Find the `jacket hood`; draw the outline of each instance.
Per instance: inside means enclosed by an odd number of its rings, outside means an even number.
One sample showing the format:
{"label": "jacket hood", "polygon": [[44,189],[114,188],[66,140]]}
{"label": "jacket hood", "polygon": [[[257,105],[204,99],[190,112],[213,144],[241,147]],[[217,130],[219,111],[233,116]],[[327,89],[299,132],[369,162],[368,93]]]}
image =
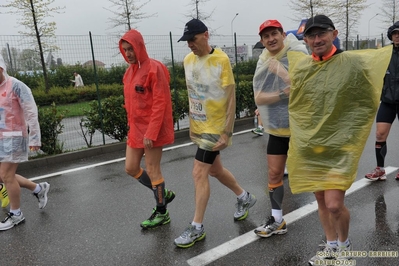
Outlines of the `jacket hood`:
{"label": "jacket hood", "polygon": [[123,49],[122,48],[122,41],[125,41],[131,44],[135,53],[137,61],[139,65],[141,64],[148,59],[149,59],[144,42],[144,40],[141,34],[141,33],[136,30],[132,29],[124,34],[120,40],[119,43],[119,47],[120,51],[126,62],[128,62],[126,55]]}

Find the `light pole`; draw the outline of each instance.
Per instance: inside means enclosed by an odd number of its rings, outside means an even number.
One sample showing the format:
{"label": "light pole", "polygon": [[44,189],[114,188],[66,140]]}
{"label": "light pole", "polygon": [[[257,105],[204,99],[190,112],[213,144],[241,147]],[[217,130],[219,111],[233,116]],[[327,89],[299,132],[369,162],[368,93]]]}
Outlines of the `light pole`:
{"label": "light pole", "polygon": [[310,0],[310,7],[311,13],[311,17],[313,17],[313,7],[312,0]]}
{"label": "light pole", "polygon": [[234,47],[234,41],[233,26],[233,22],[238,15],[240,13],[236,13],[234,17],[231,22],[231,28],[232,40],[232,44]]}
{"label": "light pole", "polygon": [[377,14],[373,16],[373,17],[369,19],[368,24],[368,29],[367,44],[367,48],[369,48],[370,44],[369,46],[370,40],[369,41],[370,31],[370,23],[372,19],[379,15],[378,12]]}

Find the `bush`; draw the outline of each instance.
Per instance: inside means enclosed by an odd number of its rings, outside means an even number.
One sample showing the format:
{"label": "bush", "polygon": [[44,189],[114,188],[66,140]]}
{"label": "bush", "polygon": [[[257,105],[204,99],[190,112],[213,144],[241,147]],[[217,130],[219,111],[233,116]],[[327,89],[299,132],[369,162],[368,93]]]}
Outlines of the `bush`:
{"label": "bush", "polygon": [[90,106],[90,110],[85,112],[85,118],[82,118],[81,124],[88,129],[89,132],[94,132],[94,130],[97,130],[113,139],[117,140],[122,141],[126,140],[128,131],[126,112],[125,108],[123,107],[124,103],[124,99],[123,95],[119,96],[112,96],[103,100],[101,103],[101,111],[99,105],[97,101],[91,102]]}
{"label": "bush", "polygon": [[59,142],[58,135],[61,134],[64,127],[61,122],[64,117],[64,113],[58,113],[55,103],[53,103],[50,108],[42,108],[38,110],[40,129],[41,127],[41,140],[42,144],[41,149],[47,154],[52,155],[59,154],[63,152],[63,143]]}
{"label": "bush", "polygon": [[236,96],[237,108],[237,113],[240,113],[241,111],[248,110],[252,114],[256,107],[254,100],[253,85],[252,81],[242,81],[238,83]]}
{"label": "bush", "polygon": [[[237,73],[240,75],[253,75],[256,69],[257,60],[252,59],[252,60],[241,62],[237,63],[233,68],[233,72],[236,73]],[[236,72],[237,71],[239,72]]]}

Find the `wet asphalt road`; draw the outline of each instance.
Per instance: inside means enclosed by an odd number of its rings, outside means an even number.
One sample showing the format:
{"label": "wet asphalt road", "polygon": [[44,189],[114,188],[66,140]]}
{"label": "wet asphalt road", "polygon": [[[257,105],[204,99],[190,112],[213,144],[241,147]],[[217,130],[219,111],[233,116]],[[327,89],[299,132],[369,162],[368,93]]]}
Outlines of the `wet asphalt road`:
{"label": "wet asphalt road", "polygon": [[[241,133],[233,137],[233,146],[222,152],[223,164],[233,173],[244,188],[255,195],[258,200],[245,221],[235,222],[232,217],[235,210],[235,195],[216,181],[211,178],[211,194],[204,223],[207,237],[188,249],[175,248],[173,242],[191,221],[193,216],[194,192],[191,174],[194,154],[197,148],[193,145],[171,147],[163,153],[162,165],[167,187],[175,191],[177,196],[168,208],[171,216],[171,223],[152,230],[141,230],[139,223],[149,217],[155,205],[152,192],[124,173],[124,150],[83,159],[53,164],[38,168],[23,168],[20,173],[39,182],[47,181],[51,184],[48,206],[43,210],[39,210],[35,199],[27,190],[22,190],[22,208],[27,222],[8,231],[0,232],[0,265],[204,265],[257,265],[276,266],[307,265],[307,261],[315,254],[318,245],[323,239],[323,233],[315,210],[314,197],[311,193],[291,195],[287,178],[285,178],[285,197],[283,207],[288,226],[288,234],[259,239],[252,232],[270,213],[270,205],[267,192],[265,152],[267,137],[258,137],[249,132],[252,124],[246,126],[235,129]],[[351,224],[350,235],[355,250],[368,255],[351,262],[361,266],[382,265],[399,265],[399,181],[394,180],[399,161],[399,127],[395,121],[388,143],[388,154],[385,165],[394,167],[387,181],[369,183],[362,177],[375,166],[374,149],[374,127],[360,162],[358,177],[345,201],[351,213]],[[368,251],[396,251],[396,258],[371,258]],[[188,139],[178,139],[175,144],[189,143]]]}

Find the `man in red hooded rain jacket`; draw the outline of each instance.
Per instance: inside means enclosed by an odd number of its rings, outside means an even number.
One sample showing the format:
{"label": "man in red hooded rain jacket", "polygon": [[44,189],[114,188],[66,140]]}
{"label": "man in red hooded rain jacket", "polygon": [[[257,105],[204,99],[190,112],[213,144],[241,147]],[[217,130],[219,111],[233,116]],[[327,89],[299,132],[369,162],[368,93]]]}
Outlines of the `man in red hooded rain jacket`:
{"label": "man in red hooded rain jacket", "polygon": [[[174,131],[172,113],[172,105],[169,85],[170,77],[167,68],[159,61],[149,58],[146,49],[142,35],[137,30],[130,30],[123,36],[119,42],[119,46],[121,53],[124,58],[130,65],[126,71],[123,79],[124,87],[125,106],[127,114],[127,119],[129,128],[126,151],[126,156],[125,169],[127,173],[137,179],[140,183],[149,188],[153,191],[156,201],[156,208],[153,209],[152,214],[149,218],[141,223],[141,227],[145,229],[159,226],[170,222],[169,213],[165,207],[174,199],[175,195],[173,191],[165,189],[165,182],[161,172],[160,165],[163,146],[174,142]],[[140,167],[141,159],[145,153],[145,159],[146,171]]]}

